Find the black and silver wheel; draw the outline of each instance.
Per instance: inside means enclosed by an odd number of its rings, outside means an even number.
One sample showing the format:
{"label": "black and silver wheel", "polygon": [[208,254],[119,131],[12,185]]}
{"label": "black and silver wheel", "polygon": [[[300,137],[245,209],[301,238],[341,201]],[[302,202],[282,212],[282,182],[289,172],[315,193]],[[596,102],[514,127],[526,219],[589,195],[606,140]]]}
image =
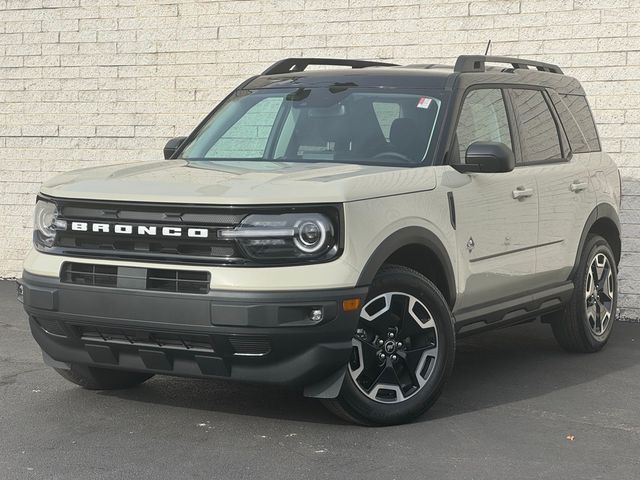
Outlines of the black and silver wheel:
{"label": "black and silver wheel", "polygon": [[611,333],[615,320],[617,301],[617,270],[615,260],[609,244],[600,236],[593,235],[588,237],[578,270],[574,280],[575,286],[574,295],[565,310],[563,316],[552,323],[553,332],[560,345],[565,349],[572,352],[582,352],[586,353],[598,351],[606,344]]}
{"label": "black and silver wheel", "polygon": [[608,325],[612,322],[614,317],[612,309],[613,309],[615,293],[614,280],[614,272],[611,264],[605,253],[597,253],[593,259],[588,269],[585,288],[585,308],[587,321],[593,335],[600,337],[608,331]]}
{"label": "black and silver wheel", "polygon": [[361,311],[358,326],[352,341],[353,346],[351,358],[347,367],[347,373],[339,398],[329,401],[329,408],[348,420],[367,425],[386,425],[406,422],[425,412],[436,400],[452,367],[455,347],[452,317],[448,305],[436,287],[425,277],[410,269],[398,266],[389,266],[382,269],[374,281],[365,304]]}

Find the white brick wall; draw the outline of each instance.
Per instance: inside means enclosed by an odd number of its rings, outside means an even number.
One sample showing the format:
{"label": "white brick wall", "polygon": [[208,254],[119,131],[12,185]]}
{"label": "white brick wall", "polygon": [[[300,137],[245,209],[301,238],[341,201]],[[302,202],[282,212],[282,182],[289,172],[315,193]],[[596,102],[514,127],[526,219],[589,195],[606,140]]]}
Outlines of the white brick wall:
{"label": "white brick wall", "polygon": [[489,1],[405,0],[279,0],[215,1],[165,0],[0,0],[0,242],[0,275],[12,276],[20,274],[21,261],[30,243],[32,204],[40,182],[60,171],[106,163],[161,158],[162,146],[169,137],[188,133],[203,115],[244,77],[259,72],[276,59],[289,56],[327,56],[390,60],[398,62],[450,62],[461,53],[483,53],[488,38],[493,42],[492,53],[553,61],[581,80],[590,97],[605,148],[614,155],[625,177],[624,219],[624,256],[621,306],[627,316],[640,317],[640,185],[632,180],[640,176],[640,0],[509,0]]}

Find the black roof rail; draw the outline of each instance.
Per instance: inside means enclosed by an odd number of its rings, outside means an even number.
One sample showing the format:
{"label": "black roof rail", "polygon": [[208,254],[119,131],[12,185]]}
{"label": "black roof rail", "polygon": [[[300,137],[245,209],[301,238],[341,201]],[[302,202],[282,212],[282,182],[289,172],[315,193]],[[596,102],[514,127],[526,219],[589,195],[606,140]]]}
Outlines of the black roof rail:
{"label": "black roof rail", "polygon": [[265,70],[261,75],[270,75],[294,72],[299,72],[303,71],[310,65],[321,65],[344,66],[355,68],[363,68],[375,66],[399,66],[396,64],[383,62],[345,59],[315,58],[286,58],[275,63]]}
{"label": "black roof rail", "polygon": [[563,73],[559,66],[553,64],[523,59],[508,57],[479,55],[460,55],[457,60],[454,69],[455,72],[463,73],[476,72],[485,72],[485,62],[500,63],[510,64],[515,69],[527,69],[530,67],[534,67],[539,71],[561,74]]}

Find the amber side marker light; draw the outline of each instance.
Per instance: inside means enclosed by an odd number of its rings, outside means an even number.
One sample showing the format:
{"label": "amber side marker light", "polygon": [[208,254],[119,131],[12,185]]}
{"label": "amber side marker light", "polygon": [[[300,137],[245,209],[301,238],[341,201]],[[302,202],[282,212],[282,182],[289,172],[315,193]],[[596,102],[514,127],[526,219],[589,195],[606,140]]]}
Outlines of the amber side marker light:
{"label": "amber side marker light", "polygon": [[349,311],[358,310],[360,307],[360,303],[361,303],[359,298],[354,298],[350,299],[347,299],[343,300],[342,305],[343,310],[345,311]]}

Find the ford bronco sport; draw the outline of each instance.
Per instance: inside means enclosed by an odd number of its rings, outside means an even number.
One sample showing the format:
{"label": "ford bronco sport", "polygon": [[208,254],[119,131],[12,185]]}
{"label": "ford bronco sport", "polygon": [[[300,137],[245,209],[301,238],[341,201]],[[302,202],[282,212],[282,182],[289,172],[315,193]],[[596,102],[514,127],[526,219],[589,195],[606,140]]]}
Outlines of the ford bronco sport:
{"label": "ford bronco sport", "polygon": [[86,169],[63,174],[45,183],[37,199],[32,251],[28,254],[19,291],[45,362],[67,379],[87,389],[116,389],[137,385],[156,374],[222,378],[297,387],[349,421],[372,425],[395,424],[413,419],[433,405],[452,369],[457,336],[537,319],[549,323],[561,347],[573,352],[596,352],[606,344],[614,325],[617,296],[617,268],[621,253],[619,206],[621,192],[618,168],[602,150],[582,85],[555,65],[506,57],[460,56],[453,68],[439,65],[398,65],[364,61],[296,58],[283,60],[240,85],[187,137],[170,140],[163,151],[167,160]]}

